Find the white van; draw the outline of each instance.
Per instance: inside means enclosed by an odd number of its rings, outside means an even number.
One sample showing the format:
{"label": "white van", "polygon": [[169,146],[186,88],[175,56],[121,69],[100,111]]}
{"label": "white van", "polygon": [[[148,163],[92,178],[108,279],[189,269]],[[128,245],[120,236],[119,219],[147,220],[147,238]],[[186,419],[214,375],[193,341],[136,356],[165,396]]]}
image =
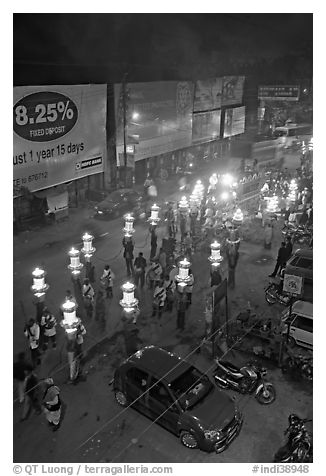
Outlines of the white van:
{"label": "white van", "polygon": [[282,314],[282,321],[283,325],[282,334],[287,335],[288,329],[288,324],[290,324],[289,337],[289,343],[294,345],[294,344],[311,349],[313,348],[313,304],[309,302],[298,300],[292,306],[291,316],[289,316],[289,307]]}

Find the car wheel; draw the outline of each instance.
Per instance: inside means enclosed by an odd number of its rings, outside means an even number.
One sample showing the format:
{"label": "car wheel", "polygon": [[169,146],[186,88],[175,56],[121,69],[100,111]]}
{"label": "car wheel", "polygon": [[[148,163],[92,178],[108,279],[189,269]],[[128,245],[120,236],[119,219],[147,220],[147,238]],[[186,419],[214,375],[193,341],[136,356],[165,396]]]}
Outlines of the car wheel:
{"label": "car wheel", "polygon": [[180,439],[182,444],[188,448],[193,449],[199,448],[198,447],[198,443],[196,437],[191,433],[187,431],[182,431],[180,434]]}
{"label": "car wheel", "polygon": [[127,398],[125,394],[121,391],[115,391],[115,398],[117,402],[120,405],[124,407],[128,406],[127,405]]}

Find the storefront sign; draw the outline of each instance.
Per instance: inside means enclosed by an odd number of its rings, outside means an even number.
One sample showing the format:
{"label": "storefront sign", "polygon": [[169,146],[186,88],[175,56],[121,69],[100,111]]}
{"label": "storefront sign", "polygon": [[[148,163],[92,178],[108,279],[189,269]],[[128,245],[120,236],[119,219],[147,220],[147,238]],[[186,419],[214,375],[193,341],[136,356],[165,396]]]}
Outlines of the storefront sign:
{"label": "storefront sign", "polygon": [[272,100],[277,101],[281,100],[292,101],[298,101],[300,93],[300,86],[296,85],[281,85],[279,86],[260,86],[258,90],[258,98],[262,100]]}
{"label": "storefront sign", "polygon": [[[127,137],[138,136],[138,142],[135,146],[135,161],[180,149],[191,145],[192,131],[193,89],[193,84],[189,82],[166,81],[166,82],[131,83],[126,86],[127,95],[124,102],[121,97],[123,93],[121,84],[115,84],[114,90],[115,94],[115,107],[117,130],[117,158],[123,151],[123,117],[125,113],[127,124]],[[122,111],[125,102],[126,110]]]}
{"label": "storefront sign", "polygon": [[13,141],[13,174],[14,196],[20,195],[25,187],[32,192],[98,173],[103,172],[106,154],[106,85],[83,85],[63,86],[30,86],[14,88],[13,125],[14,136]]}
{"label": "storefront sign", "polygon": [[237,135],[245,132],[245,106],[241,106],[241,107],[226,109],[225,114],[224,127],[224,131],[223,136],[224,138]]}
{"label": "storefront sign", "polygon": [[202,111],[206,111],[214,109],[217,109],[221,107],[222,85],[222,78],[211,78],[206,80],[200,80],[196,81],[195,87],[194,106],[194,112]]}
{"label": "storefront sign", "polygon": [[243,91],[245,76],[224,76],[223,79],[222,94],[222,98],[221,105],[224,106],[236,104],[241,104],[243,96]]}

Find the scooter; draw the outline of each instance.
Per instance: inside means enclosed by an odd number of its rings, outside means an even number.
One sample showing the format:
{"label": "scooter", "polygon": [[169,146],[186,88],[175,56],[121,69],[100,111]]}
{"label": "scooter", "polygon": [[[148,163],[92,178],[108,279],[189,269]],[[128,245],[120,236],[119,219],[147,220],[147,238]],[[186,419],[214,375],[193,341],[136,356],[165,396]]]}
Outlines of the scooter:
{"label": "scooter", "polygon": [[239,368],[229,362],[216,359],[215,361],[217,365],[213,375],[216,385],[223,389],[232,389],[243,394],[250,394],[255,393],[255,397],[260,404],[270,404],[276,399],[276,392],[273,384],[269,382],[265,382],[264,377],[267,373],[266,369],[260,367],[256,364],[252,363],[248,363],[245,367]]}
{"label": "scooter", "polygon": [[300,419],[296,414],[290,414],[288,418],[289,425],[284,434],[289,436],[286,444],[278,450],[274,457],[274,462],[279,463],[309,463],[313,461],[312,438],[303,424],[312,420],[305,419]]}
{"label": "scooter", "polygon": [[283,294],[283,292],[279,290],[279,286],[277,283],[271,282],[265,289],[265,298],[268,304],[272,305],[276,303],[277,302],[281,304],[286,306],[289,305],[290,301],[290,297],[287,295]]}

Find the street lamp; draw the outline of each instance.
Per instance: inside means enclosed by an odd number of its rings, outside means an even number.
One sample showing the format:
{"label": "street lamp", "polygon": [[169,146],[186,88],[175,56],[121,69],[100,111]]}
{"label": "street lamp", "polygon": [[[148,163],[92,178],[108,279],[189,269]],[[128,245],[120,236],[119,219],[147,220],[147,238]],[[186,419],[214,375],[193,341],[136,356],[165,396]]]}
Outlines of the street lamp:
{"label": "street lamp", "polygon": [[68,299],[62,304],[61,308],[63,312],[63,318],[60,324],[64,329],[66,334],[67,340],[67,355],[69,366],[70,382],[75,381],[79,375],[79,366],[80,368],[79,359],[80,351],[77,346],[78,342],[78,330],[83,328],[85,334],[86,330],[82,324],[80,319],[76,314],[77,304],[73,301]]}
{"label": "street lamp", "polygon": [[186,197],[184,196],[183,196],[180,201],[179,204],[179,209],[181,213],[187,213],[188,211],[189,205]]}
{"label": "street lamp", "polygon": [[90,259],[95,252],[97,248],[93,247],[92,242],[94,238],[93,236],[86,232],[82,237],[83,243],[83,247],[81,250],[81,251],[84,255],[86,260]]}
{"label": "street lamp", "polygon": [[133,283],[127,282],[123,284],[121,288],[123,292],[123,297],[119,302],[124,311],[128,312],[132,312],[137,306],[139,301],[134,296],[135,285]]}
{"label": "street lamp", "polygon": [[79,275],[84,265],[80,262],[79,254],[80,254],[79,250],[75,249],[76,248],[71,248],[71,249],[68,253],[68,254],[70,258],[70,264],[68,265],[68,269],[71,270],[73,278],[77,278]]}
{"label": "street lamp", "polygon": [[184,259],[179,261],[179,269],[178,273],[175,278],[179,286],[183,288],[183,287],[187,285],[191,278],[189,275],[189,269],[191,264],[186,257]]}
{"label": "street lamp", "polygon": [[67,335],[73,336],[76,332],[77,330],[77,325],[79,324],[80,320],[76,315],[76,310],[77,306],[75,302],[71,300],[67,299],[62,305],[63,317],[61,324],[65,331]]}
{"label": "street lamp", "polygon": [[234,214],[233,217],[232,221],[234,225],[239,226],[243,223],[243,218],[244,220],[243,214],[240,208],[238,208]]}
{"label": "street lamp", "polygon": [[216,240],[210,245],[211,251],[211,255],[208,259],[210,262],[213,268],[214,270],[214,268],[219,266],[223,260],[223,258],[220,253],[220,245]]}
{"label": "street lamp", "polygon": [[157,226],[157,225],[160,220],[159,215],[160,207],[154,203],[151,208],[151,214],[149,218],[148,217],[148,222],[149,222],[151,226]]}
{"label": "street lamp", "polygon": [[43,269],[36,267],[32,273],[33,279],[33,285],[31,286],[31,290],[34,295],[36,299],[34,303],[36,306],[36,319],[38,323],[40,323],[44,306],[45,296],[50,286],[45,282],[45,277],[46,273]]}
{"label": "street lamp", "polygon": [[92,244],[94,237],[90,234],[86,232],[82,237],[83,243],[83,247],[81,250],[85,258],[86,264],[86,278],[87,278],[92,282],[94,281],[94,277],[92,271],[91,259],[96,250],[96,249]]}
{"label": "street lamp", "polygon": [[45,281],[45,277],[46,273],[43,269],[36,267],[34,271],[32,272],[33,280],[33,285],[31,286],[31,290],[37,299],[43,297],[49,288],[49,286]]}
{"label": "street lamp", "polygon": [[127,237],[131,237],[135,231],[134,227],[133,229],[134,218],[131,214],[127,214],[124,218],[125,218],[125,226],[123,229],[123,230],[125,234],[124,236]]}

